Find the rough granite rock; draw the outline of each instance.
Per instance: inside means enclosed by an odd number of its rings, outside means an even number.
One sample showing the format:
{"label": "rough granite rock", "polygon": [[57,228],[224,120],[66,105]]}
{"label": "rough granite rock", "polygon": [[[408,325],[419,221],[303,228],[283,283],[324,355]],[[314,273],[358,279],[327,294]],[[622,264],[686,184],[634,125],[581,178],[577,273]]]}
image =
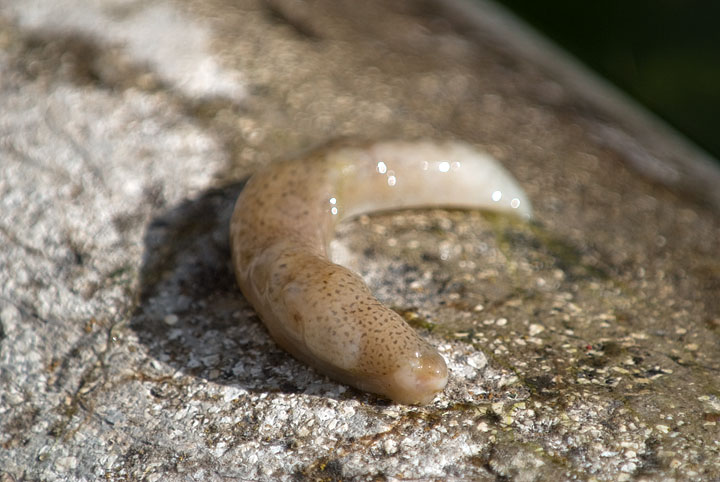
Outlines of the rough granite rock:
{"label": "rough granite rock", "polygon": [[[392,480],[415,479],[530,480],[714,480],[720,476],[720,173],[703,154],[572,65],[485,3],[468,6],[456,1],[209,0],[205,1],[9,0],[0,9],[0,480]],[[408,211],[361,218],[342,224],[333,247],[337,259],[361,272],[379,298],[397,310],[446,356],[452,377],[447,390],[426,407],[399,406],[327,380],[277,348],[236,287],[230,269],[226,224],[244,180],[261,165],[340,136],[367,138],[457,138],[494,154],[517,177],[534,203],[536,218],[531,224],[488,213],[440,210]]]}

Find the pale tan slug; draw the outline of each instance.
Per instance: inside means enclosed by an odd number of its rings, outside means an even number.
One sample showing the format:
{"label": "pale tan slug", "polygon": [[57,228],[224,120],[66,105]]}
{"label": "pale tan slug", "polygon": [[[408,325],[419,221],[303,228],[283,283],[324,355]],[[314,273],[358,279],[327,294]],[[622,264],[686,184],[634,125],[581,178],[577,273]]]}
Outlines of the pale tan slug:
{"label": "pale tan slug", "polygon": [[231,244],[234,268],[240,288],[279,345],[296,357],[335,379],[363,390],[376,393],[400,403],[425,404],[445,388],[448,376],[443,357],[395,313],[376,300],[359,276],[327,259],[328,245],[338,221],[362,213],[413,207],[440,206],[511,211],[529,218],[530,206],[522,190],[508,173],[492,158],[460,142],[382,142],[363,147],[340,145],[315,151],[300,159],[274,163],[251,178],[237,200],[231,223]]}

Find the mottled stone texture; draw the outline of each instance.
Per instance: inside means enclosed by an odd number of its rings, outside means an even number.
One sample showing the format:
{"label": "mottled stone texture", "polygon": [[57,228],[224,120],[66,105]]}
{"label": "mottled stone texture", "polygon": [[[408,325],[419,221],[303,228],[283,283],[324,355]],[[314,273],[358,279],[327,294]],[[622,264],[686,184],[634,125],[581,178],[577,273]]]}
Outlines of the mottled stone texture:
{"label": "mottled stone texture", "polygon": [[[442,2],[239,0],[156,2],[11,0],[0,3],[0,474],[1,480],[215,480],[452,478],[537,480],[594,479],[691,480],[720,478],[720,225],[717,170],[685,144],[543,50],[522,48],[523,33],[495,22],[492,11],[483,11],[479,22]],[[234,284],[227,241],[229,212],[248,175],[269,162],[341,136],[356,138],[462,139],[498,157],[525,188],[536,209],[533,224],[479,212],[434,210],[398,212],[352,220],[339,227],[335,257],[360,273],[381,301],[394,308],[447,358],[451,379],[445,393],[425,408],[395,405],[327,380],[278,349]]]}

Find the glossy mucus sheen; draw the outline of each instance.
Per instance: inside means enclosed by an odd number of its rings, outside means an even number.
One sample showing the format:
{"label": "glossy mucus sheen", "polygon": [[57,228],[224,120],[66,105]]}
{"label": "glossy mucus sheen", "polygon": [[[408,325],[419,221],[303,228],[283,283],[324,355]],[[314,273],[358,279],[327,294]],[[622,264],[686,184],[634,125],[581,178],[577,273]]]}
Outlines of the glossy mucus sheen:
{"label": "glossy mucus sheen", "polygon": [[275,162],[251,178],[238,198],[231,221],[231,244],[234,270],[242,292],[253,306],[277,343],[297,358],[336,380],[404,404],[427,404],[445,387],[449,374],[443,357],[396,313],[380,303],[357,274],[328,260],[328,246],[338,221],[363,213],[430,206],[488,209],[512,212],[530,218],[530,204],[512,176],[494,159],[461,142],[415,142],[387,141],[360,147],[341,145],[316,150],[298,159]]}

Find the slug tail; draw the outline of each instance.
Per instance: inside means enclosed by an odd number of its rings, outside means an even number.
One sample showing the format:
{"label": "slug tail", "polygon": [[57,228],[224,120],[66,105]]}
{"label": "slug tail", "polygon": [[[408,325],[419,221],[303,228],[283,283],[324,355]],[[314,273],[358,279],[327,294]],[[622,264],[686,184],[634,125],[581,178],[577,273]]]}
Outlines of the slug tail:
{"label": "slug tail", "polygon": [[389,141],[375,144],[368,148],[342,148],[329,153],[328,159],[335,168],[337,196],[344,203],[338,219],[342,219],[364,213],[410,208],[437,207],[480,209],[512,213],[526,219],[532,218],[532,208],[524,192],[509,172],[495,159],[463,142],[449,141],[444,143]]}

